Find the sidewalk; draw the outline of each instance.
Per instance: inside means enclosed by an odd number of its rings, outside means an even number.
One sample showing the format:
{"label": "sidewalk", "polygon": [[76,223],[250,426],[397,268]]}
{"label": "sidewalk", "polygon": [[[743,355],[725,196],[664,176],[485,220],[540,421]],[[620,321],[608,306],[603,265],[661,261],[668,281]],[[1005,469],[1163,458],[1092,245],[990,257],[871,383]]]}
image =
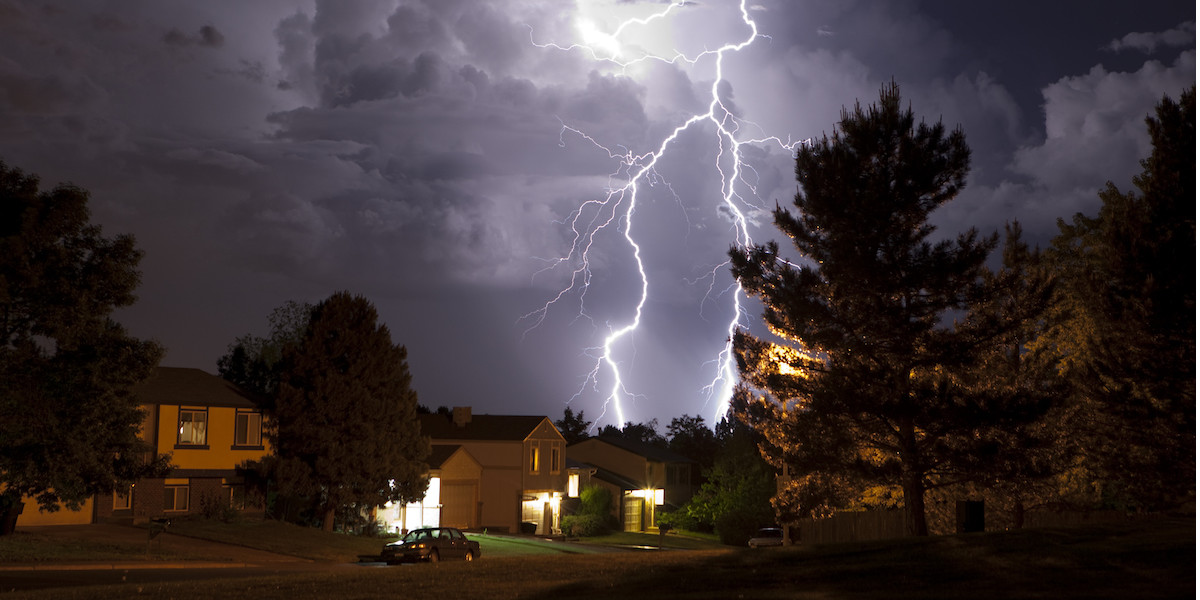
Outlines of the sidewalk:
{"label": "sidewalk", "polygon": [[[16,562],[0,563],[0,571],[124,570],[141,569],[228,568],[308,563],[313,562],[307,559],[163,532],[151,540],[146,529],[129,526],[105,524],[25,527],[18,526],[17,530],[52,537],[61,537],[86,543],[112,543],[149,549],[144,560],[133,556],[107,560],[55,562]],[[157,558],[164,553],[172,558],[167,559]]]}

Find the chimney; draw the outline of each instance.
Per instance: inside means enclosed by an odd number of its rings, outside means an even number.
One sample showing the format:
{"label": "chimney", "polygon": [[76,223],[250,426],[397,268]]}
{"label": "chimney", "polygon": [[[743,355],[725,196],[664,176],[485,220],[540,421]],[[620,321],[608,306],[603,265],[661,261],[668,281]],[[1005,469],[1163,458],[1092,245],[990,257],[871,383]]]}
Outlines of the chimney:
{"label": "chimney", "polygon": [[453,407],[452,412],[452,420],[455,426],[462,428],[466,426],[471,420],[471,409],[468,405],[467,407]]}

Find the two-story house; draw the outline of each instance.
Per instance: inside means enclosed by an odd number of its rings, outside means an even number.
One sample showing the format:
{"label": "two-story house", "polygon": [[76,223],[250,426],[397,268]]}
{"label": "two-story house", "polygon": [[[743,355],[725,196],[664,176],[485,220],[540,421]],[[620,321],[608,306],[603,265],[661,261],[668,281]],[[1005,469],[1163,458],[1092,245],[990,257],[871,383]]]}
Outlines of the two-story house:
{"label": "two-story house", "polygon": [[20,521],[21,526],[53,524],[83,524],[104,521],[142,522],[152,519],[199,513],[210,507],[231,507],[242,512],[261,513],[264,506],[260,498],[248,498],[244,482],[236,469],[243,461],[262,458],[270,451],[263,433],[263,416],[248,394],[233,384],[199,369],[158,367],[149,378],[135,387],[133,392],[145,415],[139,435],[150,444],[154,454],[171,454],[172,469],[165,478],[139,480],[127,489],[92,499],[78,511],[62,510],[51,513],[41,511],[28,499]]}
{"label": "two-story house", "polygon": [[612,492],[617,515],[624,531],[643,531],[655,527],[655,515],[662,505],[682,506],[696,492],[690,477],[693,461],[676,453],[646,443],[609,436],[600,436],[571,445],[567,450],[568,458],[579,467],[577,471],[589,473],[588,483],[608,488]]}
{"label": "two-story house", "polygon": [[[533,416],[472,414],[470,407],[455,407],[450,414],[424,414],[419,416],[423,434],[430,436],[433,452],[431,459],[431,487],[421,507],[440,506],[440,523],[426,520],[423,525],[447,525],[465,528],[515,532],[522,531],[522,523],[540,536],[559,532],[560,505],[568,486],[568,474],[565,464],[565,440],[547,416]],[[415,520],[409,518],[403,527],[412,530]],[[434,474],[439,478],[435,488],[433,479]],[[386,525],[391,529],[397,526],[392,522]],[[431,493],[437,493],[436,500],[430,498]]]}
{"label": "two-story house", "polygon": [[263,434],[263,415],[247,393],[228,381],[199,369],[160,367],[133,391],[147,413],[142,432],[158,454],[171,453],[172,468],[165,479],[140,480],[124,495],[114,494],[110,502],[97,500],[97,518],[115,518],[128,517],[140,521],[152,518],[202,512],[209,502],[247,512],[262,512],[262,499],[247,498],[245,483],[235,468],[246,460],[258,460],[269,453],[268,443]]}

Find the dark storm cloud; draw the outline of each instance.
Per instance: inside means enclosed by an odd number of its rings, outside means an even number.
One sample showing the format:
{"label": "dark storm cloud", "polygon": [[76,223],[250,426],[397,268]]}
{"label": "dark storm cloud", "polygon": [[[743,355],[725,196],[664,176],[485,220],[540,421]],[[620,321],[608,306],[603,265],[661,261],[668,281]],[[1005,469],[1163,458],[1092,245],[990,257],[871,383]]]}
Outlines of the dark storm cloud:
{"label": "dark storm cloud", "polygon": [[176,46],[185,46],[196,45],[216,48],[224,45],[224,35],[214,27],[210,25],[204,25],[198,31],[196,35],[189,35],[184,33],[178,29],[173,28],[163,35],[163,40],[166,44]]}
{"label": "dark storm cloud", "polygon": [[[287,299],[317,301],[339,288],[372,297],[400,342],[408,344],[423,400],[435,405],[475,403],[484,411],[557,413],[581,384],[598,337],[630,318],[637,283],[629,247],[616,225],[598,236],[591,274],[598,285],[583,299],[573,295],[522,341],[518,317],[538,307],[569,280],[570,269],[540,271],[571,248],[571,211],[622,183],[620,157],[647,153],[688,116],[706,110],[714,77],[712,60],[644,63],[623,68],[581,52],[533,45],[577,43],[577,10],[609,29],[617,25],[609,10],[661,11],[668,3],[430,0],[143,4],[117,7],[81,1],[57,12],[36,1],[0,0],[0,159],[39,173],[47,183],[71,180],[92,190],[95,218],[111,233],[133,232],[146,252],[140,305],[121,317],[139,335],[158,338],[170,348],[167,364],[210,368],[231,339],[261,327],[267,312]],[[973,151],[973,174],[964,196],[937,216],[946,234],[975,225],[989,231],[1019,217],[1032,237],[1048,240],[1056,217],[1095,207],[1095,192],[1108,178],[1124,186],[1146,149],[1143,119],[1163,93],[1174,96],[1195,77],[1193,16],[1084,18],[1079,28],[1037,22],[1010,3],[988,7],[987,25],[947,3],[771,0],[749,7],[764,37],[726,62],[720,98],[744,120],[742,134],[799,140],[832,131],[842,107],[876,99],[880,84],[895,78],[920,117],[963,126]],[[643,330],[622,360],[632,368],[637,420],[697,412],[698,389],[712,378],[705,364],[724,341],[730,277],[720,265],[734,233],[719,191],[729,151],[704,123],[680,135],[641,190],[634,224],[652,281]],[[768,215],[776,200],[786,205],[797,189],[789,152],[774,143],[743,146],[750,170],[742,172],[744,204],[756,241],[778,239]],[[696,52],[747,34],[735,4],[707,1],[673,9],[679,29],[631,28],[629,53],[673,42]],[[488,398],[465,398],[444,383],[461,377],[462,363],[496,386]],[[597,397],[574,406],[598,417]],[[1011,44],[1027,29],[1040,33],[1027,43]]]}

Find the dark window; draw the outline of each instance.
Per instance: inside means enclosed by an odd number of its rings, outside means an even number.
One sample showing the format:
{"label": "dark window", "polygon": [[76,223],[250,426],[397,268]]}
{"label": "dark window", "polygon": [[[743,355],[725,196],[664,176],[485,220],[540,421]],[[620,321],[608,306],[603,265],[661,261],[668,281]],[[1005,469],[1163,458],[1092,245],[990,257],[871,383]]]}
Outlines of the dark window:
{"label": "dark window", "polygon": [[188,502],[189,490],[187,485],[170,485],[165,487],[164,494],[164,511],[188,511]]}
{"label": "dark window", "polygon": [[239,409],[235,416],[234,446],[262,447],[262,413],[255,411]]}

